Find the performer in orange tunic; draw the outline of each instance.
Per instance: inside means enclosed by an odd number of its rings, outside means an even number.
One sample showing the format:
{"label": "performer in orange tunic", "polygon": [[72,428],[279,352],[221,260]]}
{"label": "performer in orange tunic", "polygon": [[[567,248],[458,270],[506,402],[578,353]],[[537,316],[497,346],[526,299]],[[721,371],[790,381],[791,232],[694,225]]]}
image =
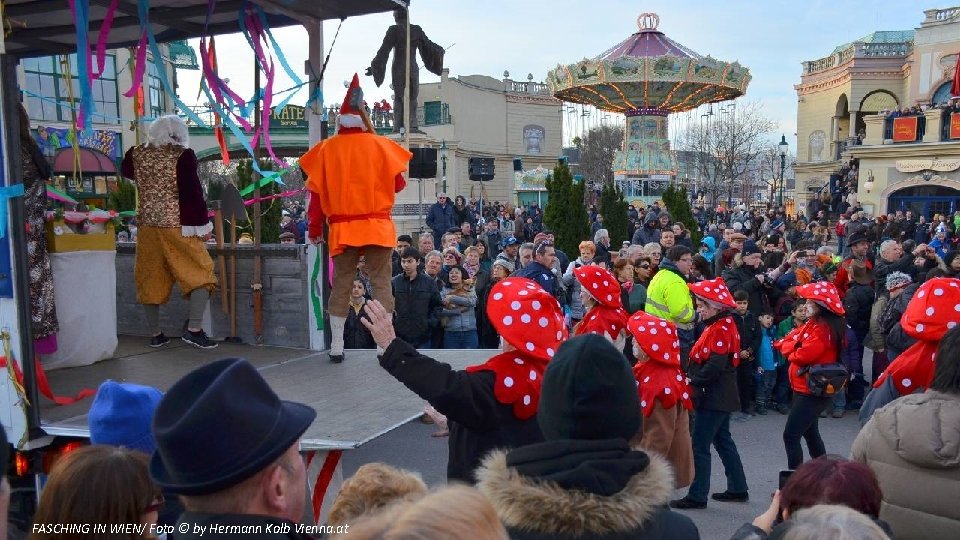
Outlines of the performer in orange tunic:
{"label": "performer in orange tunic", "polygon": [[330,357],[335,364],[343,361],[343,333],[349,306],[349,297],[359,257],[363,254],[373,291],[373,297],[381,302],[389,312],[394,310],[394,299],[390,287],[392,263],[391,254],[395,245],[396,231],[391,216],[395,195],[406,185],[402,173],[407,170],[412,154],[387,138],[376,135],[363,109],[363,96],[356,73],[341,108],[337,135],[316,145],[300,158],[300,166],[308,175],[306,186],[310,193],[308,209],[308,235],[313,243],[323,240],[325,224],[329,225],[328,247],[334,263],[333,285],[328,307],[332,337]]}

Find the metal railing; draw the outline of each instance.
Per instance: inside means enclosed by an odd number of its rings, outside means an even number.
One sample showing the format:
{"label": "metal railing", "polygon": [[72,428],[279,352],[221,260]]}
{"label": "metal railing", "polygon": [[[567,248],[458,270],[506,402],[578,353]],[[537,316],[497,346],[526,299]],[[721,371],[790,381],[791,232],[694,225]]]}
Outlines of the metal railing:
{"label": "metal railing", "polygon": [[875,43],[855,42],[842,50],[820,59],[812,61],[803,62],[804,74],[813,74],[834,68],[856,58],[869,58],[902,57],[908,56],[911,52],[913,47],[912,41],[893,43]]}
{"label": "metal railing", "polygon": [[514,81],[506,78],[505,82],[507,91],[514,93],[521,93],[543,95],[551,95],[547,84],[543,83]]}

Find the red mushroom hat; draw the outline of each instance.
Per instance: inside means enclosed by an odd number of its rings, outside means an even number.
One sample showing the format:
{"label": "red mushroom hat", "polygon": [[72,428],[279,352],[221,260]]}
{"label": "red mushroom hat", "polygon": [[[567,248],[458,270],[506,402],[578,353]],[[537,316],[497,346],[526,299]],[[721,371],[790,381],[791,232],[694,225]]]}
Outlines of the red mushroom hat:
{"label": "red mushroom hat", "polygon": [[837,289],[834,284],[824,281],[820,281],[807,284],[797,287],[796,292],[799,297],[814,301],[822,307],[838,315],[844,315],[845,311]]}
{"label": "red mushroom hat", "polygon": [[601,304],[607,307],[616,308],[622,308],[622,303],[620,293],[620,284],[614,275],[608,270],[599,266],[591,265],[586,265],[578,267],[574,271],[575,277],[583,289],[585,290]]}
{"label": "red mushroom hat", "polygon": [[935,357],[939,343],[947,331],[960,324],[960,280],[953,278],[934,278],[921,285],[908,304],[900,322],[905,333],[918,340],[894,360],[875,382],[875,386],[881,386],[888,377],[892,377],[893,383],[901,395],[910,394],[919,388],[926,389],[932,382],[935,366]]}
{"label": "red mushroom hat", "polygon": [[627,326],[637,345],[650,360],[638,361],[633,370],[637,382],[642,414],[649,417],[657,400],[666,409],[671,409],[679,402],[688,410],[692,410],[691,391],[681,370],[679,340],[675,324],[641,311],[630,317]]}
{"label": "red mushroom hat", "polygon": [[679,339],[675,324],[642,311],[638,311],[629,318],[627,327],[640,349],[649,357],[651,361],[672,366],[680,367],[680,346]]}
{"label": "red mushroom hat", "polygon": [[688,284],[690,291],[698,297],[713,303],[721,307],[733,309],[736,308],[736,304],[730,291],[722,278],[714,278],[716,279],[702,281],[697,283]]}
{"label": "red mushroom hat", "polygon": [[487,316],[500,336],[526,356],[543,360],[551,360],[559,345],[567,336],[567,331],[562,310],[556,298],[537,283],[527,278],[509,277],[494,285],[489,294],[487,306]]}

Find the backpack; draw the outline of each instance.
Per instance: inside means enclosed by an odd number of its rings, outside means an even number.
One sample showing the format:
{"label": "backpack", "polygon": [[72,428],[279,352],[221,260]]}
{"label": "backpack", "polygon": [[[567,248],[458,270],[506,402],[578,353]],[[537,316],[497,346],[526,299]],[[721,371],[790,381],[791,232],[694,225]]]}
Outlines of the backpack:
{"label": "backpack", "polygon": [[835,228],[835,232],[838,237],[845,236],[847,227],[846,223],[842,221],[838,221]]}
{"label": "backpack", "polygon": [[833,396],[844,389],[847,385],[849,377],[849,373],[847,369],[843,364],[836,362],[837,363],[822,364],[802,367],[797,373],[801,375],[806,374],[806,379],[807,385],[812,395],[817,397],[828,396]]}

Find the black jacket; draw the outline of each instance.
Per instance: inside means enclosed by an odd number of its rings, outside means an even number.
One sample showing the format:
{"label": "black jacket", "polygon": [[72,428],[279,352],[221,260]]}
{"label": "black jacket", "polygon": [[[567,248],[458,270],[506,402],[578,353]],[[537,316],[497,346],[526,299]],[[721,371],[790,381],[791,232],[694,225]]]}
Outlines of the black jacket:
{"label": "black jacket", "polygon": [[453,370],[449,365],[420,354],[403,340],[397,339],[390,344],[379,359],[381,366],[393,376],[447,417],[450,431],[447,479],[474,483],[474,472],[484,456],[494,449],[516,447],[543,441],[535,416],[527,420],[519,420],[513,413],[513,406],[499,403],[494,396],[495,373],[489,371],[469,372]]}
{"label": "black jacket", "polygon": [[[177,528],[176,538],[189,540],[210,539],[233,539],[240,538],[281,540],[285,539],[304,540],[319,538],[321,532],[327,532],[319,527],[311,528],[282,519],[259,515],[219,514],[211,514],[195,512],[185,512],[180,518]],[[180,529],[187,532],[179,533]]]}
{"label": "black jacket", "polygon": [[759,353],[762,335],[758,316],[748,310],[746,314],[742,316],[735,311],[731,312],[738,330],[740,338],[740,349],[751,351],[750,361],[755,360]]}
{"label": "black jacket", "polygon": [[436,282],[431,278],[420,272],[413,281],[409,280],[402,274],[394,277],[391,282],[393,294],[395,299],[395,316],[393,321],[396,334],[402,339],[410,343],[419,344],[430,337],[430,318],[436,318],[436,314],[441,308],[442,304]]}
{"label": "black jacket", "polygon": [[731,361],[730,355],[724,355],[712,354],[707,360],[701,364],[690,362],[688,369],[690,384],[694,391],[693,399],[696,410],[711,410],[723,412],[735,412],[741,410],[737,382],[737,375],[736,370]]}
{"label": "black jacket", "polygon": [[863,343],[864,338],[869,332],[871,313],[874,300],[874,290],[871,286],[852,282],[843,301],[846,320],[856,335],[860,343]]}
{"label": "black jacket", "polygon": [[878,256],[874,265],[874,271],[876,294],[887,294],[886,283],[887,276],[893,272],[897,271],[902,272],[916,279],[916,273],[913,254],[907,253],[899,260],[891,263]]}
{"label": "black jacket", "polygon": [[375,349],[376,345],[369,330],[361,323],[361,319],[369,319],[363,307],[358,314],[350,305],[344,328],[344,349]]}
{"label": "black jacket", "polygon": [[[663,539],[696,540],[700,537],[696,526],[689,517],[670,510],[667,504],[673,492],[673,474],[666,459],[656,454],[629,450],[626,441],[620,440],[618,447],[611,447],[612,440],[567,441],[558,440],[516,449],[508,454],[501,451],[492,453],[477,472],[479,490],[487,496],[513,540],[592,540]],[[602,479],[618,488],[607,496],[593,488]]]}
{"label": "black jacket", "polygon": [[722,276],[732,294],[741,289],[749,294],[748,311],[758,314],[771,309],[782,294],[776,287],[767,286],[760,282],[756,277],[760,272],[744,265],[725,270]]}

